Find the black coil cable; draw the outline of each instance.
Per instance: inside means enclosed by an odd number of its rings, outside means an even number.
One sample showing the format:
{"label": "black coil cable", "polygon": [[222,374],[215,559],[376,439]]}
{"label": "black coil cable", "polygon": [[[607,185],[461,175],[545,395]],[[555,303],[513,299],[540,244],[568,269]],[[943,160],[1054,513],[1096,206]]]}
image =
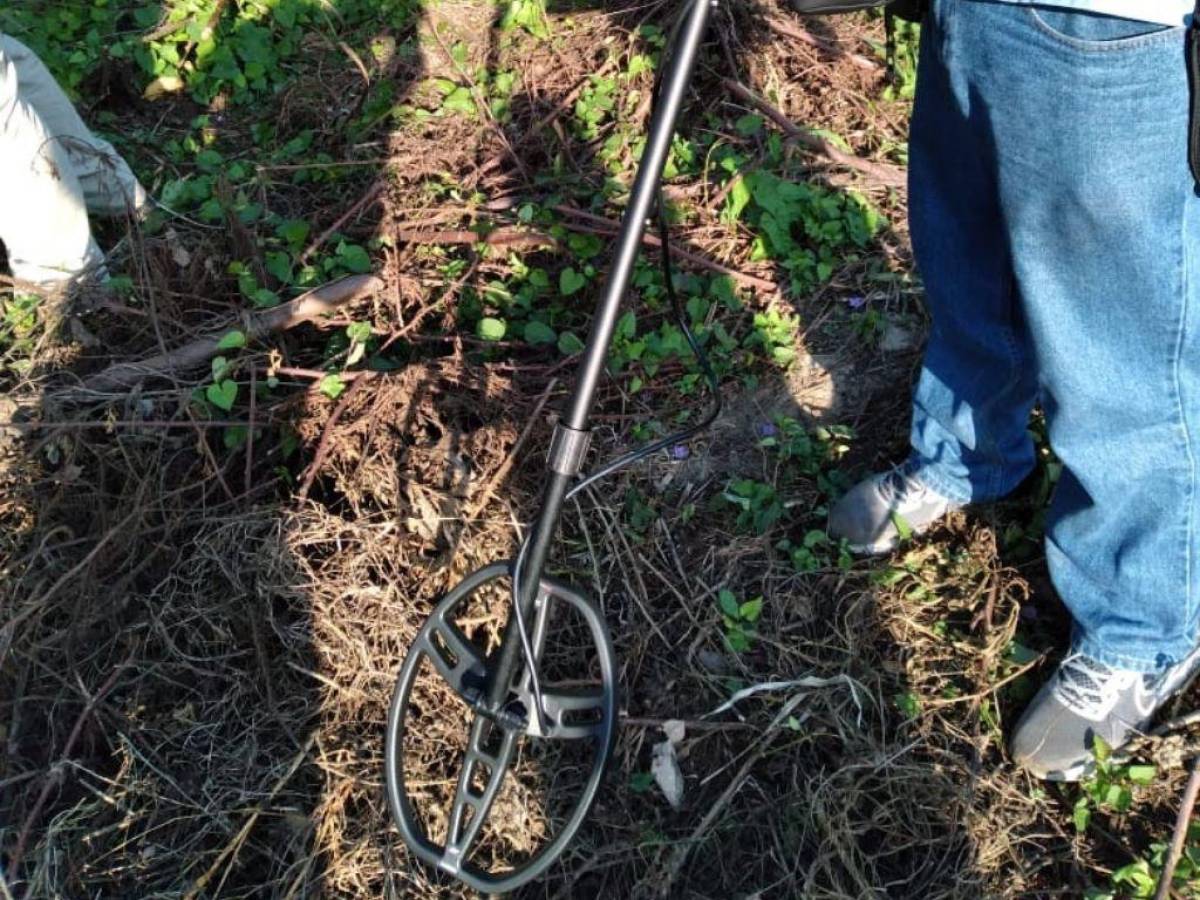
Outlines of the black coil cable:
{"label": "black coil cable", "polygon": [[[660,244],[660,262],[672,314],[708,384],[713,404],[700,421],[621,455],[585,477],[572,486],[565,496],[568,501],[596,482],[650,456],[659,451],[692,438],[710,426],[720,414],[722,408],[719,381],[708,356],[692,332],[674,284],[674,270],[664,194],[660,177],[658,186],[654,213]],[[513,568],[511,598],[523,653],[530,675],[539,730],[545,734],[544,707],[535,656],[520,602],[521,576],[528,544],[528,535],[521,543]],[[672,61],[669,57],[661,60],[651,90],[651,120],[659,107],[664,72],[668,70]],[[673,51],[684,17],[682,13],[675,20],[666,44]]]}

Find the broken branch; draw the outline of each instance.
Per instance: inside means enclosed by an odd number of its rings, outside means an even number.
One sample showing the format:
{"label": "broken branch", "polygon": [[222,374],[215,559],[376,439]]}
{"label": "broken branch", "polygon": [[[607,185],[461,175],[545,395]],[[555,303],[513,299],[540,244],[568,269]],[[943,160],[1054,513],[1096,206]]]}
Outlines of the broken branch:
{"label": "broken branch", "polygon": [[[248,341],[259,340],[272,333],[288,329],[331,313],[350,301],[383,289],[383,280],[373,275],[355,275],[343,278],[312,290],[291,301],[261,312],[246,315],[241,325]],[[173,373],[188,371],[205,365],[217,354],[220,339],[239,323],[231,323],[225,327],[173,350],[134,362],[115,364],[84,380],[82,387],[87,392],[107,392],[125,390],[148,378],[165,377]],[[59,394],[60,398],[74,391],[69,389]]]}

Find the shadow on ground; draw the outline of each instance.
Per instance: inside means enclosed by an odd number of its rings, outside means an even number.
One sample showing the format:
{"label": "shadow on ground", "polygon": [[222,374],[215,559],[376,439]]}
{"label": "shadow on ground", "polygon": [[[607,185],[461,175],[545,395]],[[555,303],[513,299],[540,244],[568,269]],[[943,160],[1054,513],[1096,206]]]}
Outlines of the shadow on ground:
{"label": "shadow on ground", "polygon": [[[491,7],[441,4],[388,33],[395,55],[371,58],[382,33],[365,27],[341,48],[323,26],[305,33],[292,87],[277,94],[272,144],[305,133],[332,160],[359,159],[333,179],[300,179],[292,162],[266,161],[250,107],[209,108],[213,141],[258,173],[225,195],[336,233],[313,256],[370,237],[385,289],[320,327],[308,326],[238,355],[233,378],[256,405],[234,407],[241,433],[188,400],[202,373],[144,380],[130,392],[58,402],[58,395],[110,361],[149,355],[237,317],[247,304],[227,263],[242,260],[263,288],[286,292],[266,265],[272,233],[263,221],[223,208],[224,232],[173,221],[134,240],[131,297],[77,322],[97,343],[44,341],[34,370],[5,374],[28,426],[4,435],[4,618],[0,639],[6,753],[0,776],[4,876],[15,896],[460,897],[464,891],[412,861],[395,837],[382,796],[382,735],[392,682],[407,646],[436,597],[466,572],[513,552],[513,522],[531,519],[553,412],[565,397],[572,363],[551,347],[480,340],[455,326],[495,311],[496,282],[517,266],[557,269],[573,235],[596,240],[595,270],[606,270],[605,240],[618,210],[602,188],[633,159],[576,126],[570,114],[607,60],[649,50],[664,9],[601,14],[580,7],[561,44],[498,30]],[[551,569],[601,598],[618,646],[624,720],[612,768],[588,826],[528,897],[975,897],[1036,888],[1042,846],[1008,843],[1007,829],[1045,815],[997,765],[1002,757],[991,685],[1016,622],[1020,579],[999,565],[979,532],[915,548],[946,581],[931,585],[904,564],[853,564],[820,537],[825,507],[852,476],[903,451],[906,398],[922,318],[904,278],[903,235],[884,228],[851,247],[837,269],[787,299],[730,287],[704,264],[681,264],[686,295],[740,294],[743,304],[709,304],[697,318],[713,347],[718,322],[734,342],[723,374],[726,411],[709,436],[599,487],[567,515]],[[718,91],[731,57],[740,79],[764,84],[814,61],[788,57],[753,23],[725,12],[689,109],[687,130],[716,129],[752,161],[824,189],[813,202],[851,210],[845,179],[773,149],[770,129],[729,128],[744,112]],[[669,429],[673,414],[704,402],[684,353],[666,354],[653,369],[626,348],[625,370],[603,385],[593,462],[645,439],[644,421]],[[674,229],[683,251],[757,280],[789,285],[797,266],[747,260],[746,246],[763,219],[721,222],[722,203],[699,203],[695,175],[669,184],[671,205],[705,209]],[[510,861],[556,825],[553,798],[573,771],[560,760],[525,759],[485,852]],[[398,129],[362,124],[382,83],[390,104],[435,112],[445,93],[429,76],[465,85],[474,64],[521,73],[520,87],[484,120],[414,114]],[[463,708],[432,687],[423,710],[429,798],[445,797],[463,739]],[[372,371],[334,400],[313,387],[351,320],[374,324]],[[149,104],[128,115],[127,148],[152,183],[182,174],[154,143],[197,112],[183,104],[154,125]],[[682,807],[671,810],[649,779],[651,750],[668,719],[684,719]],[[662,300],[649,275],[635,293],[642,354],[669,336]],[[721,591],[764,604],[743,648],[720,610]],[[557,333],[584,327],[597,284],[591,280],[549,324]],[[813,88],[853,105],[878,75],[839,57],[857,81]],[[497,640],[502,597],[475,610],[469,632],[482,645]],[[810,221],[785,226],[797,246],[820,243]],[[647,78],[631,83],[642,99],[616,111],[644,118]],[[707,716],[739,689],[776,685]],[[484,252],[497,232],[525,237]],[[903,203],[866,187],[895,216]],[[353,211],[379,177],[387,187]],[[778,324],[798,312],[803,330]]]}

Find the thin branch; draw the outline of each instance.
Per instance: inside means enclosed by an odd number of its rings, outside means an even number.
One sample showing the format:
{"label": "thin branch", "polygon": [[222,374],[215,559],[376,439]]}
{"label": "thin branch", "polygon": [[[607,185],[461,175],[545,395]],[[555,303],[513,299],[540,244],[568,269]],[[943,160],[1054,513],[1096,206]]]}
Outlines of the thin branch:
{"label": "thin branch", "polygon": [[794,123],[779,109],[741,83],[731,79],[722,79],[723,86],[743,102],[757,109],[773,121],[790,138],[803,145],[810,150],[823,155],[835,164],[866,174],[878,183],[890,187],[904,187],[908,180],[904,169],[890,164],[873,162],[845,152],[839,148],[831,141]]}
{"label": "thin branch", "polygon": [[[355,275],[340,279],[310,291],[293,300],[268,310],[246,315],[241,323],[234,321],[204,337],[172,350],[136,362],[115,364],[84,380],[82,390],[88,392],[106,392],[127,390],[147,378],[164,377],[206,365],[219,351],[218,346],[222,337],[232,329],[240,325],[248,341],[259,340],[271,333],[287,329],[332,313],[350,301],[381,290],[385,284],[381,279],[372,275]],[[78,393],[79,388],[67,388],[53,396],[61,398]]]}
{"label": "thin branch", "polygon": [[1194,760],[1177,816],[1170,846],[1155,895],[1155,900],[1167,900],[1170,895],[1174,873],[1183,852],[1191,818],[1200,790],[1200,756]]}
{"label": "thin branch", "polygon": [[[744,286],[757,289],[769,293],[777,293],[780,289],[775,282],[745,273],[731,268],[707,258],[683,249],[672,243],[671,252],[673,257],[703,269],[730,277]],[[616,234],[620,227],[619,223],[569,205],[559,204],[550,208],[556,211],[594,225],[594,230],[569,223],[565,225],[569,230],[606,234]],[[658,235],[647,232],[643,237],[643,243],[651,247],[661,247],[661,242]]]}
{"label": "thin branch", "polygon": [[[77,719],[69,735],[63,751],[58,760],[49,771],[44,785],[34,805],[24,823],[9,861],[8,870],[13,873],[17,872],[28,842],[31,832],[56,785],[61,783],[62,771],[71,757],[84,725],[96,706],[114,687],[120,675],[129,663],[132,656],[118,665],[95,694],[88,698],[84,708]],[[27,900],[32,894],[33,887],[30,883],[22,896]]]}

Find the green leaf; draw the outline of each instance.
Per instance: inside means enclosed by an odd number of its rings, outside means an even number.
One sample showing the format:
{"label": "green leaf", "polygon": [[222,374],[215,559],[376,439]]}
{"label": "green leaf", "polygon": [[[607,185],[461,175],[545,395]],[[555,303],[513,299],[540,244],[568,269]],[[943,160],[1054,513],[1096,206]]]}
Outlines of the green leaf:
{"label": "green leaf", "polygon": [[718,605],[725,614],[733,618],[737,618],[739,614],[739,605],[733,593],[727,589],[721,589],[718,594]]}
{"label": "green leaf", "polygon": [[237,382],[227,379],[207,386],[205,393],[206,400],[218,408],[227,412],[231,409],[236,399],[238,391]]}
{"label": "green leaf", "polygon": [[310,225],[304,220],[286,220],[276,228],[276,234],[295,249],[299,248],[310,232]]}
{"label": "green leaf", "polygon": [[230,365],[226,357],[222,356],[217,356],[212,359],[211,364],[211,370],[212,378],[214,383],[222,381],[230,369]]}
{"label": "green leaf", "polygon": [[293,276],[292,262],[289,254],[281,251],[270,251],[265,254],[265,269],[279,281],[285,284],[291,283]]}
{"label": "green leaf", "polygon": [[242,446],[246,442],[248,434],[248,429],[244,426],[231,426],[223,429],[223,443],[226,449],[235,450]]}
{"label": "green leaf", "polygon": [[1155,765],[1130,765],[1127,769],[1129,780],[1138,785],[1148,785],[1153,783],[1157,773],[1157,769]]}
{"label": "green leaf", "polygon": [[339,373],[335,373],[327,375],[320,380],[319,387],[320,392],[332,399],[336,399],[344,392],[346,385]]}
{"label": "green leaf", "polygon": [[565,355],[571,355],[581,352],[584,348],[584,344],[573,332],[565,331],[559,335],[558,342],[558,349]]}
{"label": "green leaf", "polygon": [[893,511],[891,515],[891,519],[893,524],[896,528],[902,541],[907,541],[911,539],[913,535],[913,531],[911,527],[904,517],[897,512]]}
{"label": "green leaf", "polygon": [[246,336],[242,331],[234,329],[228,332],[219,340],[216,349],[219,351],[242,348],[246,345]]}
{"label": "green leaf", "polygon": [[560,272],[559,287],[561,296],[569,296],[580,290],[586,283],[586,278],[571,267],[567,267]]}
{"label": "green leaf", "polygon": [[747,651],[750,647],[750,641],[749,637],[741,627],[736,625],[725,634],[726,643],[731,650],[737,653],[741,653]]}
{"label": "green leaf", "polygon": [[735,123],[735,127],[739,133],[745,136],[751,136],[757,134],[763,127],[764,121],[761,116],[753,114],[748,114],[740,117]]}
{"label": "green leaf", "polygon": [[359,245],[340,242],[337,247],[336,252],[340,262],[352,272],[361,274],[371,271],[371,262],[366,250]]}
{"label": "green leaf", "polygon": [[654,785],[654,777],[652,773],[648,772],[636,772],[630,778],[630,788],[633,793],[645,793]]}
{"label": "green leaf", "polygon": [[552,344],[556,342],[557,336],[554,330],[544,323],[536,320],[532,320],[526,323],[524,330],[524,337],[526,341],[532,344]]}
{"label": "green leaf", "polygon": [[1087,796],[1085,795],[1079,798],[1076,803],[1073,810],[1073,820],[1076,830],[1081,833],[1086,830],[1090,821],[1091,812]]}
{"label": "green leaf", "polygon": [[504,320],[490,317],[486,317],[479,320],[476,327],[477,336],[485,340],[496,341],[503,339],[507,330],[507,326]]}
{"label": "green leaf", "polygon": [[1040,654],[1028,647],[1015,640],[1010,643],[1006,653],[1008,660],[1017,665],[1026,665],[1032,662],[1038,658]]}
{"label": "green leaf", "polygon": [[372,330],[370,323],[362,321],[356,321],[346,327],[346,335],[352,342],[365,343],[371,338]]}
{"label": "green leaf", "polygon": [[757,622],[761,614],[764,602],[762,597],[758,597],[741,604],[739,608],[738,613],[743,620],[750,623]]}
{"label": "green leaf", "polygon": [[473,115],[476,111],[475,101],[469,88],[464,86],[453,89],[443,100],[442,109],[447,112]]}
{"label": "green leaf", "polygon": [[1107,761],[1111,756],[1112,750],[1110,746],[1104,739],[1095,734],[1093,741],[1093,753],[1096,761],[1102,763]]}
{"label": "green leaf", "polygon": [[915,694],[908,692],[896,694],[895,701],[897,708],[908,718],[916,718],[921,713],[921,706],[920,699]]}

